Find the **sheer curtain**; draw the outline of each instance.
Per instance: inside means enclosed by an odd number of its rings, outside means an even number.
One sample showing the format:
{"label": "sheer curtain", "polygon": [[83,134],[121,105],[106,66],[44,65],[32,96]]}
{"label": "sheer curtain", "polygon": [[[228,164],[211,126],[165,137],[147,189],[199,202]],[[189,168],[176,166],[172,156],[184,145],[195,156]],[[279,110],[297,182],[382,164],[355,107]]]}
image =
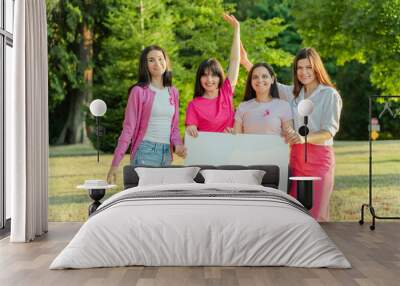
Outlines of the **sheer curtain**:
{"label": "sheer curtain", "polygon": [[28,242],[43,234],[48,228],[48,83],[47,42],[47,29],[45,0],[20,0],[15,2],[15,8],[14,57],[15,61],[13,81],[15,93],[10,97],[9,108],[6,115],[6,145],[6,165],[8,169],[8,180],[7,187],[11,187],[11,242]]}

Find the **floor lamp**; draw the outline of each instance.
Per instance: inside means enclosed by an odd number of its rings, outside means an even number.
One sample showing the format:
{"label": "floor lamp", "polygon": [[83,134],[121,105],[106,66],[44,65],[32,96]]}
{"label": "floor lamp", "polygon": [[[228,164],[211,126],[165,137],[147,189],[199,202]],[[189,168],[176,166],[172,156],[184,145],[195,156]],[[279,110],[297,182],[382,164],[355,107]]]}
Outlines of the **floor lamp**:
{"label": "floor lamp", "polygon": [[[100,201],[104,196],[107,189],[115,187],[115,185],[108,185],[105,180],[100,180],[94,179],[96,180],[85,180],[85,184],[77,186],[77,188],[87,190],[90,198],[93,200],[92,204],[88,208],[88,212],[89,216],[96,211],[96,210],[101,203]],[[100,127],[99,125],[100,121],[100,117],[106,113],[107,109],[106,103],[102,100],[98,99],[94,99],[90,104],[89,108],[91,113],[96,119],[96,139],[97,159],[97,163],[99,163],[99,145]]]}
{"label": "floor lamp", "polygon": [[96,118],[96,141],[97,157],[97,161],[99,164],[99,130],[100,126],[99,125],[100,121],[100,117],[101,117],[105,114],[107,110],[107,106],[105,102],[104,101],[99,99],[94,99],[90,104],[90,111],[92,115]]}
{"label": "floor lamp", "polygon": [[[308,210],[312,209],[313,205],[313,181],[321,180],[321,177],[303,176],[297,176],[295,177],[290,177],[289,180],[296,181],[297,191],[297,198]],[[307,164],[307,135],[309,134],[308,121],[308,116],[313,112],[314,106],[313,102],[309,99],[305,99],[300,101],[297,108],[299,115],[304,117],[304,125],[300,126],[299,131],[298,129],[299,134],[305,138],[304,151],[304,159]]]}

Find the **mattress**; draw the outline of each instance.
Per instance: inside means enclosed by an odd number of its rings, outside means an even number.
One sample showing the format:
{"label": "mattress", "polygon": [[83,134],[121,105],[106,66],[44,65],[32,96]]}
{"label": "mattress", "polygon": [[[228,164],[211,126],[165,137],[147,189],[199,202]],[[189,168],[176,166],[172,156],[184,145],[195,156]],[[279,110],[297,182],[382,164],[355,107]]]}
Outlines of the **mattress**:
{"label": "mattress", "polygon": [[290,196],[276,189],[261,186],[233,184],[200,184],[194,183],[157,186],[144,186],[127,189],[107,199],[84,224],[72,240],[52,262],[50,269],[106,267],[114,267],[135,265],[154,266],[276,266],[350,268],[350,264],[343,254],[320,226],[300,203]]}

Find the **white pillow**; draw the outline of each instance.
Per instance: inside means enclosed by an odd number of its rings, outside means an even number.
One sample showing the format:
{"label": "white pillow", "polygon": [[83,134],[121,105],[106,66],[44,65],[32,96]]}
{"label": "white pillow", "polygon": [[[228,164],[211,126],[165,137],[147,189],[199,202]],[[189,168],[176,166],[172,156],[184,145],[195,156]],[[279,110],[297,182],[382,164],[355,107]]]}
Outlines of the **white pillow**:
{"label": "white pillow", "polygon": [[171,168],[156,168],[136,167],[135,170],[139,177],[138,186],[155,185],[174,184],[195,183],[193,179],[195,178],[200,169],[199,167],[193,167]]}
{"label": "white pillow", "polygon": [[225,170],[211,169],[207,169],[200,172],[204,178],[206,184],[211,183],[231,183],[244,184],[257,185],[261,185],[262,179],[266,172],[261,170]]}

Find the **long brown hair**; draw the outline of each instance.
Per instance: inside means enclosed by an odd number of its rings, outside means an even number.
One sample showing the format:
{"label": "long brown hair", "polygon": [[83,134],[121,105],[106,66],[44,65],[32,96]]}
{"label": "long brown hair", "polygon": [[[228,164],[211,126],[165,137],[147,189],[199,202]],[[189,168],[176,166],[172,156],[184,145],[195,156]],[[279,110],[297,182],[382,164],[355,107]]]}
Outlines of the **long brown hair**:
{"label": "long brown hair", "polygon": [[293,93],[296,98],[299,95],[300,91],[303,86],[303,84],[298,80],[297,75],[298,61],[302,59],[309,59],[318,82],[331,87],[336,88],[332,82],[328,74],[318,53],[314,48],[308,47],[309,48],[304,48],[299,51],[296,56],[294,60],[293,69],[293,78],[294,84]]}
{"label": "long brown hair", "polygon": [[163,82],[164,87],[168,87],[172,86],[172,73],[169,59],[164,49],[156,45],[151,45],[142,50],[140,57],[139,64],[138,75],[138,79],[136,83],[129,88],[128,93],[129,94],[133,87],[137,85],[143,87],[149,85],[151,81],[151,75],[148,68],[147,56],[150,52],[154,50],[162,52],[163,55],[166,62],[166,70],[162,76]]}
{"label": "long brown hair", "polygon": [[211,72],[214,76],[218,76],[219,77],[219,81],[218,88],[222,88],[221,87],[225,78],[225,75],[222,67],[220,63],[215,58],[211,58],[202,62],[199,66],[196,75],[194,93],[193,99],[194,98],[203,96],[205,91],[201,84],[201,78],[206,72],[207,71]]}
{"label": "long brown hair", "polygon": [[248,75],[246,83],[245,92],[243,101],[247,101],[256,98],[256,93],[251,84],[252,80],[253,71],[258,67],[262,67],[266,68],[271,77],[275,78],[270,87],[269,94],[272,98],[279,98],[279,94],[277,84],[276,74],[271,66],[265,63],[257,63],[252,66],[252,67],[248,74]]}

